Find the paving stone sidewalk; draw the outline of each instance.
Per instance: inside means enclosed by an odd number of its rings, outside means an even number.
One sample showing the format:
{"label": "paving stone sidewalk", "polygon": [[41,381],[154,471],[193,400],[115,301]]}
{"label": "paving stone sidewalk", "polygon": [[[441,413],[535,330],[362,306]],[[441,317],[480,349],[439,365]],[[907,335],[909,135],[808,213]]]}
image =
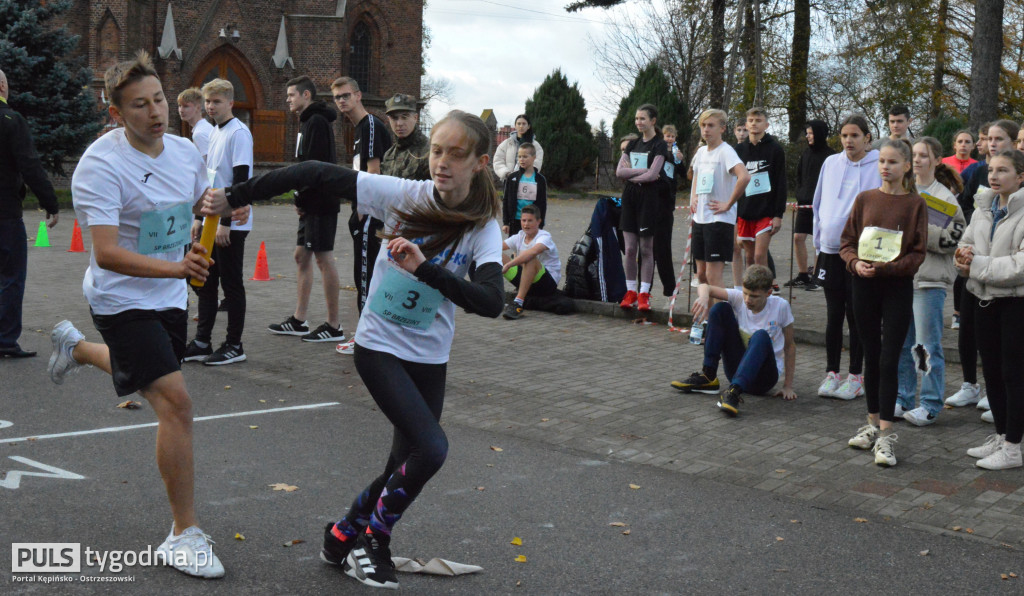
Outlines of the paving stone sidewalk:
{"label": "paving stone sidewalk", "polygon": [[[659,325],[638,325],[619,319],[587,315],[560,316],[531,312],[518,321],[484,319],[459,312],[450,370],[444,421],[453,435],[461,425],[514,436],[593,453],[597,457],[635,462],[727,483],[742,491],[765,491],[835,509],[855,511],[867,519],[892,518],[916,527],[1024,547],[1024,470],[989,472],[978,469],[963,451],[982,442],[993,429],[971,408],[944,411],[935,425],[921,429],[900,423],[896,468],[875,467],[871,453],[848,448],[846,442],[863,422],[866,410],[863,398],[848,402],[821,399],[813,395],[823,374],[824,348],[799,344],[795,387],[800,399],[788,403],[776,398],[747,396],[738,419],[725,418],[715,407],[713,396],[684,395],[669,387],[669,382],[699,368],[703,353],[684,336]],[[260,241],[266,241],[273,282],[247,282],[248,312],[244,341],[248,362],[223,368],[226,382],[235,374],[280,386],[282,391],[324,395],[373,408],[350,359],[334,353],[333,345],[309,344],[265,333],[265,325],[285,319],[294,307],[295,275],[292,259],[296,218],[291,206],[259,206],[246,251],[246,272],[251,270]],[[46,335],[54,322],[69,316],[81,322],[87,336],[95,337],[80,287],[89,255],[64,253],[70,239],[72,215],[68,211],[51,237],[52,249],[29,248],[30,270],[26,300],[26,334]],[[572,237],[585,227],[593,202],[556,200],[549,208],[549,226],[566,256]],[[340,232],[335,251],[343,285],[351,283],[351,245]],[[343,324],[349,332],[355,328],[354,294],[349,287],[342,292]],[[318,325],[325,310],[318,273],[310,308],[310,322]],[[960,386],[960,366],[947,366],[947,388]],[[25,221],[32,237],[41,215],[27,212]],[[724,514],[711,503],[702,515]],[[819,297],[797,304],[798,313]],[[214,338],[224,331],[220,320]]]}

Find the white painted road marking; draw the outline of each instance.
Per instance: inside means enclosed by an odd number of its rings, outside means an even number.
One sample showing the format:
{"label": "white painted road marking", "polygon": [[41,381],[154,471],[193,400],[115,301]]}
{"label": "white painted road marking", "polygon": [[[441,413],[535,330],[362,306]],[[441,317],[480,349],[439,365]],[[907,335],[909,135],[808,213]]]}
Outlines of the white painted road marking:
{"label": "white painted road marking", "polygon": [[52,478],[59,479],[80,480],[86,477],[62,469],[51,466],[20,456],[10,456],[11,459],[30,466],[41,469],[46,471],[46,473],[26,471],[9,471],[4,479],[0,480],[0,487],[10,489],[19,489],[21,478],[26,477]]}
{"label": "white painted road marking", "polygon": [[[80,431],[43,435],[27,436],[0,440],[0,444],[20,442],[30,440],[37,440],[119,432],[158,426],[157,422],[116,427],[111,427]],[[252,411],[213,415],[193,418],[193,422],[254,415],[258,415],[282,412],[327,407],[341,404],[339,402],[327,402],[323,403],[286,407]]]}
{"label": "white painted road marking", "polygon": [[0,429],[6,428],[14,425],[13,424],[13,423],[9,421],[4,420],[0,420]]}

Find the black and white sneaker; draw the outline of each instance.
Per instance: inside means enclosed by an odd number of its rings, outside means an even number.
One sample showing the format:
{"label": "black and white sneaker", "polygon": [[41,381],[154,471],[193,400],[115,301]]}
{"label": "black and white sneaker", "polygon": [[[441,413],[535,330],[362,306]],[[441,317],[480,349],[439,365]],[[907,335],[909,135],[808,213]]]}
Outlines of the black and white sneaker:
{"label": "black and white sneaker", "polygon": [[302,336],[301,340],[305,342],[342,342],[346,339],[343,331],[340,327],[336,328],[329,325],[329,323],[325,322],[314,330]]}
{"label": "black and white sneaker", "polygon": [[325,527],[323,544],[320,555],[321,560],[329,564],[339,566],[343,566],[354,545],[359,543],[359,538],[351,538],[347,542],[340,539],[334,533],[335,523],[331,522]]}
{"label": "black and white sneaker", "polygon": [[186,347],[185,353],[182,359],[183,362],[201,362],[206,360],[213,352],[212,346],[208,344],[204,347],[199,347],[195,340],[191,340]]}
{"label": "black and white sneaker", "polygon": [[225,342],[214,352],[203,360],[203,364],[209,366],[214,366],[225,365],[245,361],[246,357],[241,344],[234,346]]}
{"label": "black and white sneaker", "polygon": [[346,574],[371,587],[397,589],[399,585],[389,546],[390,537],[371,533],[361,535],[358,541],[346,559],[345,568]]}
{"label": "black and white sneaker", "polygon": [[284,335],[294,335],[303,336],[309,333],[309,325],[308,321],[300,321],[293,316],[288,316],[290,317],[280,324],[272,324],[268,326],[269,333]]}

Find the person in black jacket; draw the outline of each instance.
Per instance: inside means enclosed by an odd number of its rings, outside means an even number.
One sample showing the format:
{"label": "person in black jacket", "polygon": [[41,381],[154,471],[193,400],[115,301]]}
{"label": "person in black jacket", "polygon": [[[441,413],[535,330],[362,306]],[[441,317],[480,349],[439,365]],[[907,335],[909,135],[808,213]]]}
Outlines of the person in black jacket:
{"label": "person in black jacket", "polygon": [[503,202],[503,221],[502,230],[506,238],[517,234],[521,229],[520,217],[522,208],[527,205],[532,204],[536,206],[540,212],[541,228],[546,214],[546,179],[534,166],[536,155],[536,149],[532,143],[524,142],[519,146],[517,158],[518,169],[507,176],[504,183]]}
{"label": "person in black jacket", "polygon": [[[300,335],[302,340],[308,342],[332,342],[345,340],[339,313],[339,278],[333,255],[340,202],[340,197],[327,195],[313,188],[295,193],[295,205],[299,218],[295,259],[297,266],[297,301],[294,313],[282,323],[269,325],[268,330],[272,333],[286,335]],[[309,77],[301,76],[287,81],[287,102],[291,111],[298,114],[301,124],[296,143],[296,160],[300,162],[314,160],[333,164],[337,162],[335,139],[332,124],[337,118],[337,112],[323,101],[316,99],[316,86]],[[327,309],[327,321],[311,331],[306,317],[314,279],[312,260],[314,256],[322,277]]]}
{"label": "person in black jacket", "polygon": [[786,208],[787,190],[785,153],[781,145],[766,131],[769,124],[767,112],[762,108],[754,107],[747,111],[747,121],[748,139],[737,146],[736,153],[745,164],[751,177],[743,197],[738,201],[736,234],[738,243],[743,245],[748,265],[756,264],[768,266],[768,251],[771,238],[781,230],[783,217]]}
{"label": "person in black jacket", "polygon": [[23,350],[18,343],[22,328],[22,305],[27,272],[27,235],[22,216],[22,203],[27,185],[37,197],[40,205],[47,213],[48,227],[52,228],[58,223],[58,207],[57,198],[36,151],[26,120],[8,105],[9,88],[5,74],[0,70],[0,357],[21,358],[35,356],[36,352]]}
{"label": "person in black jacket", "polygon": [[797,189],[796,194],[797,201],[793,240],[794,244],[794,252],[799,275],[784,284],[787,287],[803,287],[808,290],[816,290],[820,287],[812,280],[811,273],[813,266],[809,266],[806,245],[806,237],[813,233],[814,214],[811,207],[819,175],[826,158],[836,152],[826,143],[829,132],[827,124],[820,120],[812,120],[807,123],[805,136],[808,146],[801,155],[796,174]]}

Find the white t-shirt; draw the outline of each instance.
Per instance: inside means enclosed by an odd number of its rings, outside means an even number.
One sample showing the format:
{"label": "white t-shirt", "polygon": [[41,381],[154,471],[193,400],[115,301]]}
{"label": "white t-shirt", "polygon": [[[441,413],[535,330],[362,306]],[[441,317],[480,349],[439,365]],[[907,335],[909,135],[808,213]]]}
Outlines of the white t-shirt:
{"label": "white t-shirt", "polygon": [[[212,170],[216,170],[214,188],[223,188],[231,186],[233,182],[233,168],[242,165],[248,166],[250,178],[252,177],[253,157],[253,138],[248,128],[237,118],[234,118],[222,126],[215,127],[210,137],[209,149],[206,160],[207,167]],[[241,225],[236,222],[232,222],[231,229],[241,231],[251,231],[253,223],[253,215],[251,211],[248,221]]]}
{"label": "white t-shirt", "polygon": [[[716,201],[726,204],[730,199],[736,183],[736,177],[729,171],[734,167],[743,163],[733,148],[723,141],[718,147],[709,151],[706,145],[699,148],[693,160],[694,182],[698,198],[698,204],[693,222],[703,224],[721,222],[736,225],[737,209],[735,203],[727,213],[715,214],[709,206],[709,201]],[[709,188],[711,192],[701,192]]]}
{"label": "white t-shirt", "polygon": [[741,334],[745,345],[749,340],[750,336],[758,330],[766,330],[771,339],[778,372],[781,377],[784,372],[784,351],[785,341],[783,329],[792,324],[794,320],[789,303],[784,299],[778,296],[769,296],[765,306],[759,313],[753,313],[744,302],[742,291],[734,289],[727,289],[728,301],[736,317]]}
{"label": "white t-shirt", "polygon": [[532,242],[527,242],[525,232],[521,231],[505,240],[504,245],[514,251],[517,255],[534,247],[539,243],[547,247],[547,250],[541,252],[538,256],[540,262],[550,274],[556,283],[560,283],[561,268],[559,254],[555,243],[550,233],[544,230],[538,230]]}
{"label": "white t-shirt", "polygon": [[[360,316],[356,334],[356,342],[363,347],[392,354],[401,359],[419,363],[440,364],[448,361],[454,330],[455,304],[446,298],[442,299],[432,324],[427,329],[420,329],[391,322],[373,310],[374,299],[390,268],[397,266],[391,258],[386,243],[382,242],[381,249],[376,256],[374,272],[368,292],[367,304]],[[430,181],[416,181],[359,172],[357,180],[358,212],[384,221],[386,233],[393,233],[400,223],[393,213],[395,209],[409,210],[412,205],[434,201],[434,183]],[[461,279],[466,277],[471,263],[475,261],[478,268],[487,263],[501,264],[502,243],[500,226],[497,220],[491,220],[484,227],[475,229],[462,238],[445,268]],[[448,250],[435,257],[430,262],[441,263]]]}
{"label": "white t-shirt", "polygon": [[201,118],[193,128],[192,135],[192,140],[205,160],[208,154],[211,135],[214,129],[213,125],[205,118]]}
{"label": "white t-shirt", "polygon": [[[116,128],[93,142],[80,159],[72,178],[73,202],[77,217],[84,226],[118,226],[118,247],[140,253],[140,239],[146,244],[143,227],[156,234],[154,218],[160,223],[159,235],[163,236],[174,228],[177,240],[184,224],[184,240],[188,240],[192,219],[192,209],[209,186],[203,161],[196,147],[186,139],[171,135],[163,135],[164,151],[155,159],[133,148],[128,142],[123,128]],[[93,249],[83,283],[83,291],[93,311],[101,315],[110,315],[133,309],[152,310],[183,309],[187,307],[186,283],[183,279],[139,278],[124,275],[98,267]],[[184,254],[183,245],[163,252],[152,252],[146,256],[170,262],[181,262]]]}

